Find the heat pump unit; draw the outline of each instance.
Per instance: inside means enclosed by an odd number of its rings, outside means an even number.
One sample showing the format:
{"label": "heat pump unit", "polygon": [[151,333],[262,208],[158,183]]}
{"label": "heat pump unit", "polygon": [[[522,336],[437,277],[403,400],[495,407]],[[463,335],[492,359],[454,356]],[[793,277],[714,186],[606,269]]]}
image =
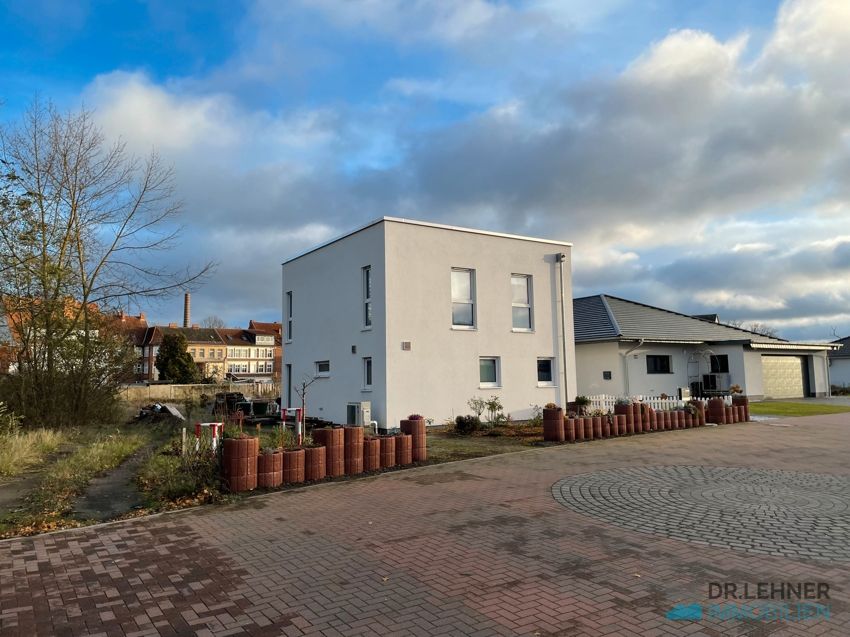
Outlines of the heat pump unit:
{"label": "heat pump unit", "polygon": [[361,401],[359,402],[349,402],[347,405],[347,425],[368,426],[372,420],[371,415],[371,401]]}

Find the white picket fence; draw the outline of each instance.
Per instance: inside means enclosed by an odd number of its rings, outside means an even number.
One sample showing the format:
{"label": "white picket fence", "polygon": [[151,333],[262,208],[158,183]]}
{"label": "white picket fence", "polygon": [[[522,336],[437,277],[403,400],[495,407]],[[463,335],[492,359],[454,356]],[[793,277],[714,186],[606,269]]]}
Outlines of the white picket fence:
{"label": "white picket fence", "polygon": [[[681,409],[685,408],[685,401],[674,398],[663,398],[656,396],[648,396],[638,395],[625,397],[621,396],[606,395],[601,395],[587,396],[590,401],[590,409],[594,410],[598,409],[607,412],[614,412],[614,406],[618,400],[626,399],[630,402],[641,402],[648,405],[653,409],[657,411],[663,411]],[[731,396],[722,396],[726,405],[731,407],[732,403]]]}

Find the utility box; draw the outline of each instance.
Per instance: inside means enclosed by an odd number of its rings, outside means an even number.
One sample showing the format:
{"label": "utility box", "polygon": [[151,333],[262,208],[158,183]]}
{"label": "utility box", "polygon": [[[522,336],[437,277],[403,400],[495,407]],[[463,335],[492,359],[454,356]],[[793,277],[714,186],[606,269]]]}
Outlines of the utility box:
{"label": "utility box", "polygon": [[362,401],[358,402],[349,402],[347,405],[347,425],[368,426],[371,421],[371,401]]}

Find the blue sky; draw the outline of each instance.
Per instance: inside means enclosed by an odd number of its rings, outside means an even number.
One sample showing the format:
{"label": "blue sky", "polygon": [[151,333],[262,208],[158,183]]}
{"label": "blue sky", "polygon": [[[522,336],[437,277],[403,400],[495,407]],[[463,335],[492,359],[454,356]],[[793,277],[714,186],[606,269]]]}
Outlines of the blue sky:
{"label": "blue sky", "polygon": [[[185,227],[183,243],[166,258],[174,263],[218,260],[217,274],[192,293],[195,319],[215,313],[231,324],[278,317],[278,266],[287,255],[381,215],[392,214],[574,241],[577,294],[605,292],[688,312],[717,312],[724,318],[769,323],[789,338],[820,340],[850,334],[850,179],[850,7],[841,0],[705,2],[605,0],[589,3],[572,0],[303,0],[243,2],[12,2],[1,11],[0,119],[12,124],[36,94],[65,108],[89,107],[108,136],[122,139],[139,155],[155,149],[174,167]],[[142,309],[161,322],[180,318],[180,300],[176,298]]]}

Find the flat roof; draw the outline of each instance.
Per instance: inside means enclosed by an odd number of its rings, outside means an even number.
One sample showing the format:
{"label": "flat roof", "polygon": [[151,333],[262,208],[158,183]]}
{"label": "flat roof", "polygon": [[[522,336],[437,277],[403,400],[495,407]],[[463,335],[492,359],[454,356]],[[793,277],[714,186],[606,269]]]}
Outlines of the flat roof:
{"label": "flat roof", "polygon": [[541,243],[570,247],[574,244],[566,242],[520,235],[490,231],[451,225],[441,224],[411,219],[385,216],[367,223],[352,230],[315,246],[288,259],[281,264],[284,265],[300,258],[337,242],[380,223],[387,222],[399,223],[482,235]]}

